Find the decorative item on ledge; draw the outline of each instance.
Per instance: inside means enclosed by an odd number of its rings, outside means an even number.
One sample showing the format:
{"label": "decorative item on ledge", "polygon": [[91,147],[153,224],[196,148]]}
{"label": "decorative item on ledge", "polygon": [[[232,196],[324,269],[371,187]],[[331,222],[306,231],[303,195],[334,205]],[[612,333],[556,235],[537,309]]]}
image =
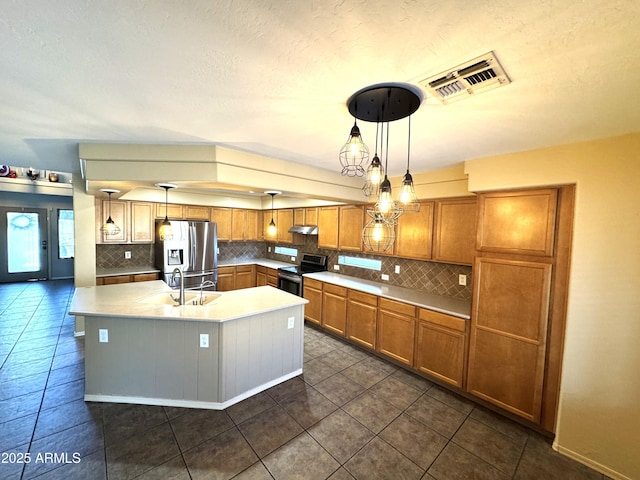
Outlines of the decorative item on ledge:
{"label": "decorative item on ledge", "polygon": [[108,194],[108,217],[106,221],[101,228],[101,232],[106,236],[113,236],[119,234],[121,230],[119,226],[115,223],[111,217],[111,195],[115,193],[119,193],[119,190],[113,189],[101,189],[101,191]]}
{"label": "decorative item on ledge", "polygon": [[274,197],[283,192],[272,190],[263,192],[271,196],[271,219],[267,229],[267,233],[269,237],[275,237],[277,233],[277,228],[273,218],[274,206]]}
{"label": "decorative item on ledge", "polygon": [[167,183],[157,183],[156,186],[165,189],[165,217],[161,224],[159,231],[159,235],[161,240],[171,240],[173,236],[173,229],[170,222],[168,218],[168,193],[169,189],[176,188],[178,185]]}

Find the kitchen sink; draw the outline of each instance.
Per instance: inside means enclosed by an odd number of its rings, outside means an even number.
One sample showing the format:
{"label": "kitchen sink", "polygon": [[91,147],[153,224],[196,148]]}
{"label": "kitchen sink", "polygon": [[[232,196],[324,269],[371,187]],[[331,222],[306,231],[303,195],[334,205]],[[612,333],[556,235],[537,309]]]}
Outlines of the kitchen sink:
{"label": "kitchen sink", "polygon": [[[201,297],[200,293],[188,292],[190,293],[185,293],[185,305],[194,306],[192,305],[201,306],[205,306],[213,303],[223,295],[219,293],[205,292]],[[143,298],[140,303],[160,305],[170,305],[179,306],[178,302],[171,297],[179,297],[179,292],[173,292],[171,293],[162,293]],[[203,299],[201,304],[201,298]]]}
{"label": "kitchen sink", "polygon": [[[154,304],[159,305],[174,305],[178,306],[178,302],[173,299],[172,296],[178,298],[180,293],[176,292],[170,293],[162,293],[143,298],[140,303]],[[193,293],[185,294],[185,304],[189,303],[190,304],[194,299],[199,300],[199,296]]]}

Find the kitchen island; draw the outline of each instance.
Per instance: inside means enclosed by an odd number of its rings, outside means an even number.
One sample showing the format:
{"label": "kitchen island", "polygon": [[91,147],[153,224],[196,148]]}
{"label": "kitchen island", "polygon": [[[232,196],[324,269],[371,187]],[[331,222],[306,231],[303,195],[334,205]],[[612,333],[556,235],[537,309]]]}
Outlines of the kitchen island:
{"label": "kitchen island", "polygon": [[176,305],[169,295],[174,292],[162,281],[146,282],[77,288],[70,309],[70,314],[83,316],[85,320],[85,400],[197,408],[222,409],[302,373],[305,299],[268,286],[224,292],[185,292],[185,305]]}

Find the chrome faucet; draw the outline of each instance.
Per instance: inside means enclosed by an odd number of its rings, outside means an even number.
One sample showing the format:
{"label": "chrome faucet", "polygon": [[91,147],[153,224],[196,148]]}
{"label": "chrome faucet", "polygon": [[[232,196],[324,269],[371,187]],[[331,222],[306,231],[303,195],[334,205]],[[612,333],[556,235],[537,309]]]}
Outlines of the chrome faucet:
{"label": "chrome faucet", "polygon": [[203,289],[209,287],[213,287],[215,291],[216,283],[216,282],[210,280],[206,280],[201,283],[200,288],[200,305],[203,305],[204,301],[203,293]]}
{"label": "chrome faucet", "polygon": [[184,275],[182,270],[178,267],[175,267],[171,275],[170,280],[171,285],[173,285],[175,281],[176,274],[179,274],[180,278],[179,291],[179,298],[176,298],[171,295],[171,298],[179,303],[179,305],[184,305],[185,303]]}

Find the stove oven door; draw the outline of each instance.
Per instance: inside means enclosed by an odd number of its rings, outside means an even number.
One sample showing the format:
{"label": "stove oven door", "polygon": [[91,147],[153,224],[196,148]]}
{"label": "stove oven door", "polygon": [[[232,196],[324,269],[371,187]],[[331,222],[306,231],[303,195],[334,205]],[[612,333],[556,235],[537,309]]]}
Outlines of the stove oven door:
{"label": "stove oven door", "polygon": [[301,296],[303,295],[302,288],[302,276],[300,275],[287,272],[279,271],[278,274],[278,288],[282,290],[286,291],[294,295]]}

